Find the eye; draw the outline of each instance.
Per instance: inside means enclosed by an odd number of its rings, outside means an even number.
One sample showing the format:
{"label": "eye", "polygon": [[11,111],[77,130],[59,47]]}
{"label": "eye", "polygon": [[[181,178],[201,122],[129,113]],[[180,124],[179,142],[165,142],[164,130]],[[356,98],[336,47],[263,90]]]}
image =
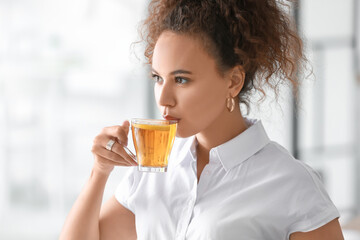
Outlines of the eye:
{"label": "eye", "polygon": [[162,78],[159,76],[155,74],[152,74],[152,80],[153,78],[154,82],[159,83],[162,81]]}
{"label": "eye", "polygon": [[185,78],[181,77],[175,77],[175,82],[179,84],[185,84],[189,82],[189,80]]}

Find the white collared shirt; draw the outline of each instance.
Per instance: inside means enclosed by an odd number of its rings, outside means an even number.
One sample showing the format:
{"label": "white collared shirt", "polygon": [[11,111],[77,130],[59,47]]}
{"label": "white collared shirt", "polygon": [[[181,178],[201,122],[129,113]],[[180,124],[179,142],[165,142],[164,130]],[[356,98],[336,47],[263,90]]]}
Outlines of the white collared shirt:
{"label": "white collared shirt", "polygon": [[221,145],[211,149],[209,156],[209,163],[205,166],[198,182],[197,177],[196,150],[196,141],[195,137],[181,139],[177,137],[171,154],[167,173],[148,173],[140,172],[134,167],[130,169],[116,190],[115,196],[120,203],[135,214],[137,236],[139,240],[167,240],[178,239],[201,240],[228,240],[232,239],[251,240],[288,240],[291,233],[299,231],[310,231],[318,228],[338,217],[339,213],[326,192],[318,175],[308,166],[302,162],[293,158],[285,149],[275,142],[270,141],[260,121],[247,120],[249,128],[236,137]]}

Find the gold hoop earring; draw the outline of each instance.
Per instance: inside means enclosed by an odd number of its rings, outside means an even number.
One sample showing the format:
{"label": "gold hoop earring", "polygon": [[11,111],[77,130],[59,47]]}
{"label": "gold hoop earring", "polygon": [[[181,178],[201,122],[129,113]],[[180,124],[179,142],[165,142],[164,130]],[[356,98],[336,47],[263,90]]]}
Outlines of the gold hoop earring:
{"label": "gold hoop earring", "polygon": [[234,98],[230,97],[227,98],[227,102],[226,104],[227,108],[230,113],[233,112],[233,111],[235,107],[235,102]]}

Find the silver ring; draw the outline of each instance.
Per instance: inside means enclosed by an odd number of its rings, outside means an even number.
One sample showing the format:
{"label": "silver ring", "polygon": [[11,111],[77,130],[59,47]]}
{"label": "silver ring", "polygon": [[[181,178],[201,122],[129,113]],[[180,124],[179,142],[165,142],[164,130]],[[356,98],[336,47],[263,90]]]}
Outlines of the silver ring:
{"label": "silver ring", "polygon": [[112,140],[107,141],[109,142],[107,143],[105,148],[110,151],[112,151],[112,148],[115,143],[115,141],[111,139]]}

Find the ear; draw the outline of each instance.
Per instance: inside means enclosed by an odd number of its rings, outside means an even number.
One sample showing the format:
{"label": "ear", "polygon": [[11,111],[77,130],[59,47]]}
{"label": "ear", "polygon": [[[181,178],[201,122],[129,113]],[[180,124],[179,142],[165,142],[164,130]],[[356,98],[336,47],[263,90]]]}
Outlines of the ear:
{"label": "ear", "polygon": [[244,70],[242,66],[241,65],[237,65],[229,71],[229,77],[230,83],[229,88],[229,92],[233,98],[234,97],[237,96],[240,92],[243,87],[246,75]]}

